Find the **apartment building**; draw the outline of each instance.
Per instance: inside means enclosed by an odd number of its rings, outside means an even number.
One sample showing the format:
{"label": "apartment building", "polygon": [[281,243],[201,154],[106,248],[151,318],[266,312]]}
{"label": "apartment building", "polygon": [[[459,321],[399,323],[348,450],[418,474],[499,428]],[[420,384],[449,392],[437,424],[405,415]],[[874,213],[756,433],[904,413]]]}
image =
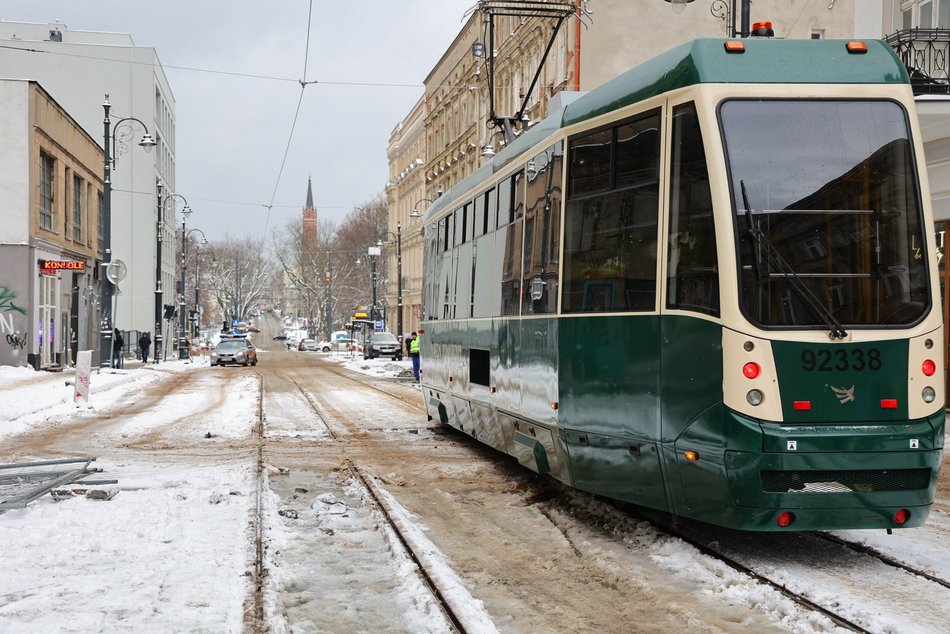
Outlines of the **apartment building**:
{"label": "apartment building", "polygon": [[[115,325],[121,330],[151,330],[154,326],[157,219],[158,212],[156,183],[162,181],[165,195],[175,192],[175,100],[156,52],[153,48],[136,46],[130,34],[72,30],[62,23],[33,23],[0,21],[0,78],[36,80],[102,147],[103,139],[104,98],[108,93],[116,142],[112,175],[111,238],[112,260],[123,260],[128,272],[115,299]],[[165,210],[162,264],[162,281],[166,303],[174,303],[169,289],[175,289],[176,242],[175,237],[175,210],[170,203]],[[148,154],[134,143],[121,143],[122,135],[131,130],[118,122],[127,117],[134,117],[145,123],[158,145]],[[101,161],[96,171],[101,175],[103,168]]]}
{"label": "apartment building", "polygon": [[103,185],[101,175],[103,153],[98,144],[38,82],[23,80],[0,80],[0,168],[0,200],[4,201],[0,229],[0,336],[0,365],[31,366],[38,369],[60,367],[75,360],[78,349],[94,349],[98,337],[96,295],[100,272],[95,265],[101,257]]}

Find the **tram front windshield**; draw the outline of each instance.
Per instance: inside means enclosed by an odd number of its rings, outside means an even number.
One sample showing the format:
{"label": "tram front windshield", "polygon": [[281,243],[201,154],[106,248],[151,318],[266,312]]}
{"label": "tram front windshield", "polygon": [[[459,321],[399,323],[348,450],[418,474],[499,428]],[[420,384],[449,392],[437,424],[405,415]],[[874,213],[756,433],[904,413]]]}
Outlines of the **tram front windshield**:
{"label": "tram front windshield", "polygon": [[908,325],[920,320],[930,305],[920,197],[906,113],[898,103],[884,100],[729,100],[720,105],[719,114],[730,178],[739,262],[740,305],[748,319],[765,328],[865,327]]}

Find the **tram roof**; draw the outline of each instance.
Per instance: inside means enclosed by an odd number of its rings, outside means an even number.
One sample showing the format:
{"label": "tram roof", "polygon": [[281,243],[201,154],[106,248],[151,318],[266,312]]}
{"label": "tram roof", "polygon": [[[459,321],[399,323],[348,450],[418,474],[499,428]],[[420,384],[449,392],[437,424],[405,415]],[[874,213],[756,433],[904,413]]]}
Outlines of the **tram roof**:
{"label": "tram roof", "polygon": [[849,53],[846,40],[791,40],[764,38],[745,38],[741,40],[745,49],[743,53],[727,53],[724,44],[731,40],[704,38],[683,43],[635,67],[587,93],[528,129],[487,163],[454,186],[428,209],[426,220],[442,211],[457,194],[469,191],[494,173],[501,171],[524,152],[560,128],[575,124],[664,93],[702,83],[800,84],[909,84],[909,78],[905,67],[889,45],[879,40],[865,40],[867,53]]}

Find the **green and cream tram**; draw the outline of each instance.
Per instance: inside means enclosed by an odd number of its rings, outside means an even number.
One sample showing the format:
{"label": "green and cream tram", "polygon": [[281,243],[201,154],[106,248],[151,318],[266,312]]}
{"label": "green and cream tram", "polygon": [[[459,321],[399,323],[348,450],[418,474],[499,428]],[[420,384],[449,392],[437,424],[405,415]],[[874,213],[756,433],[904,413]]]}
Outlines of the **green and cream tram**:
{"label": "green and cream tram", "polygon": [[424,322],[421,343],[423,396],[429,415],[575,488],[706,522],[748,530],[808,530],[919,527],[929,514],[941,461],[944,430],[944,342],[936,268],[936,252],[923,153],[907,71],[882,42],[699,39],[679,46],[586,94],[526,131],[488,163],[437,200],[425,214]]}

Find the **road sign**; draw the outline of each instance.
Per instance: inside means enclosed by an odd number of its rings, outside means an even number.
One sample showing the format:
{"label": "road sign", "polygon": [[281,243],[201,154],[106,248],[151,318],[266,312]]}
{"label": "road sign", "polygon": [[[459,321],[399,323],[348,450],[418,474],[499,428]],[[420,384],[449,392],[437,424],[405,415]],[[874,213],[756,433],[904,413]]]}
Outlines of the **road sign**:
{"label": "road sign", "polygon": [[374,322],[374,329],[377,331],[382,331],[383,329],[383,322],[382,320],[378,320]]}

